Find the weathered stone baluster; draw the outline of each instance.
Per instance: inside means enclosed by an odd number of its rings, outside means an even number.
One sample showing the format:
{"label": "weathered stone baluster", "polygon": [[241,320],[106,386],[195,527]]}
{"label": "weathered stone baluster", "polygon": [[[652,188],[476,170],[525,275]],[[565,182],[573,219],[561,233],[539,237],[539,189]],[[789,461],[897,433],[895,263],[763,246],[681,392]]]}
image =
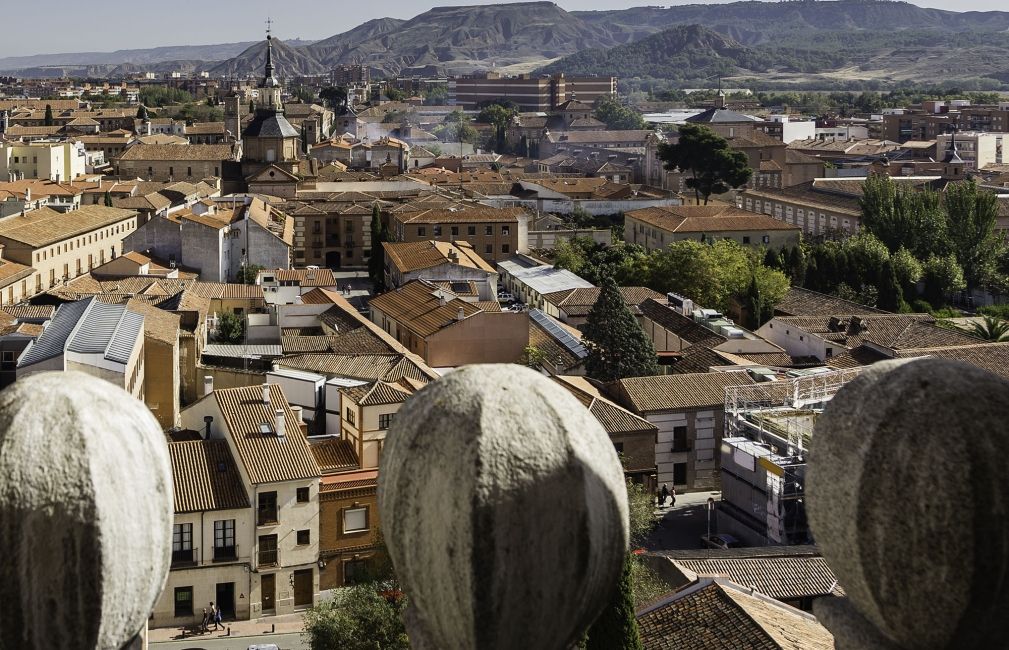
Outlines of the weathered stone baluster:
{"label": "weathered stone baluster", "polygon": [[407,623],[413,647],[429,649],[478,650],[516,649],[561,650],[572,646],[605,605],[619,576],[628,541],[626,492],[622,470],[613,446],[596,420],[572,395],[538,373],[514,365],[478,365],[461,368],[420,391],[400,409],[385,443],[379,486],[381,522],[398,577],[411,601]]}
{"label": "weathered stone baluster", "polygon": [[816,541],[847,594],[847,598],[818,600],[815,613],[833,634],[838,649],[934,649],[1004,648],[1009,642],[1009,450],[1009,382],[972,366],[936,359],[877,363],[838,393],[819,418],[812,441],[808,473],[809,515]]}
{"label": "weathered stone baluster", "polygon": [[29,376],[0,393],[0,601],[0,648],[15,650],[115,650],[130,642],[143,627],[164,584],[169,569],[173,510],[171,472],[167,446],[161,428],[145,405],[110,383],[76,372],[55,372]]}

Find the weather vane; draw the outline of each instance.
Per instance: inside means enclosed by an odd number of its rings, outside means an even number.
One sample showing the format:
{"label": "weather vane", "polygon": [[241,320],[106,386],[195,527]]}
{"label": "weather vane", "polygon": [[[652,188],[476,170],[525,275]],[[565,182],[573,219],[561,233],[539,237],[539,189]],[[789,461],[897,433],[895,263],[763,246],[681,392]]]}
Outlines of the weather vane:
{"label": "weather vane", "polygon": [[272,18],[268,16],[267,20],[265,21],[267,26],[267,35],[271,35],[272,22]]}

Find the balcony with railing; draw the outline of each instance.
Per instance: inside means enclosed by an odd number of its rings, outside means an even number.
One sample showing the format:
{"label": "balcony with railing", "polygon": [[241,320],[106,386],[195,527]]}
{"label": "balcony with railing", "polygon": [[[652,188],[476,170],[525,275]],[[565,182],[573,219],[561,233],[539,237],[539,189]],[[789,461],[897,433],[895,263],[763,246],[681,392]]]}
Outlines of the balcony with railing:
{"label": "balcony with railing", "polygon": [[265,548],[261,546],[258,551],[257,556],[257,567],[273,567],[280,566],[280,552],[278,548]]}
{"label": "balcony with railing", "polygon": [[190,549],[173,550],[172,554],[171,563],[172,568],[178,568],[198,565],[200,561],[200,554],[198,548],[188,548]]}
{"label": "balcony with railing", "polygon": [[237,561],[239,556],[239,548],[237,544],[234,544],[229,546],[215,546],[213,549],[213,562],[217,563],[222,562],[230,562]]}

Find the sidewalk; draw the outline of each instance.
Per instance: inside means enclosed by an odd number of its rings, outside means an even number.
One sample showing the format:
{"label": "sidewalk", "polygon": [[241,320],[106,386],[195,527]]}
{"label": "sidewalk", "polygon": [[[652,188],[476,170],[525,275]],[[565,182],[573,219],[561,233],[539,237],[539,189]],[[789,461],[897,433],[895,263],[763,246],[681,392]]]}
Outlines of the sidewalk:
{"label": "sidewalk", "polygon": [[[719,501],[721,497],[719,492],[703,491],[676,495],[676,506],[664,508],[657,508],[654,512],[657,521],[656,526],[642,545],[646,550],[655,551],[678,549],[693,549],[701,547],[701,536],[706,534],[708,517],[706,505],[709,497]],[[717,532],[715,513],[711,513],[712,533]]]}
{"label": "sidewalk", "polygon": [[148,634],[148,642],[155,643],[179,640],[183,638],[197,640],[228,638],[228,628],[230,628],[230,637],[253,637],[273,633],[299,633],[303,631],[304,624],[303,617],[301,612],[241,621],[222,622],[222,629],[214,631],[211,624],[209,632],[193,634],[188,628],[184,638],[182,627],[150,628]]}

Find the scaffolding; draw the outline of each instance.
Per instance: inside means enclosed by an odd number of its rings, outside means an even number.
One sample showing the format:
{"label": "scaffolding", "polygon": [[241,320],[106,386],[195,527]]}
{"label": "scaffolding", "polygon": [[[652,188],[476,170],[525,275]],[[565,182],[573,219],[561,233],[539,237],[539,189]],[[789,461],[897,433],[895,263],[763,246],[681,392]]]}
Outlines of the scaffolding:
{"label": "scaffolding", "polygon": [[776,447],[781,455],[803,458],[808,448],[816,418],[828,401],[846,384],[858,376],[863,368],[851,368],[808,375],[790,379],[725,388],[725,437],[744,437]]}

